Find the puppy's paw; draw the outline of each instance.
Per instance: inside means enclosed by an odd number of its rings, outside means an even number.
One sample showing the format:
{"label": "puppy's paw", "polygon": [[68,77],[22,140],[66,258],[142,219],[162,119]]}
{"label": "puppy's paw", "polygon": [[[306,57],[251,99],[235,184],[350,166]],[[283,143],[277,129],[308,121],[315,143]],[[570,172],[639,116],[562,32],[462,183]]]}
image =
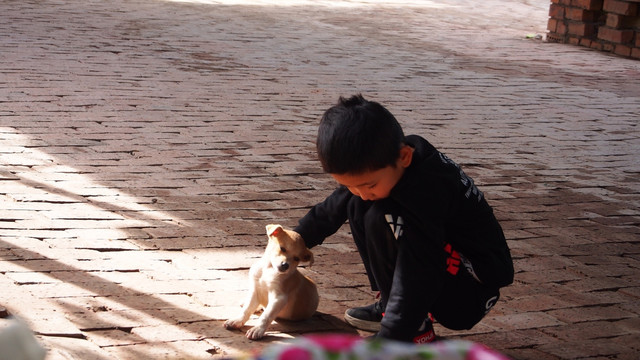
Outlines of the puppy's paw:
{"label": "puppy's paw", "polygon": [[246,337],[251,340],[258,340],[264,337],[266,331],[266,327],[255,326],[248,330],[246,334]]}
{"label": "puppy's paw", "polygon": [[231,330],[233,329],[237,329],[241,328],[244,324],[245,323],[241,320],[243,319],[230,319],[226,321],[223,326],[227,329]]}

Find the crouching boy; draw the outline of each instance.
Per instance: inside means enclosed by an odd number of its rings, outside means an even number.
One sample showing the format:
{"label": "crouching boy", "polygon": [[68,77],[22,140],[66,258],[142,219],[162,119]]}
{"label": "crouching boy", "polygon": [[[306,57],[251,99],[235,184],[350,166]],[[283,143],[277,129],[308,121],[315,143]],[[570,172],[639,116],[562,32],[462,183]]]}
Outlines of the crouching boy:
{"label": "crouching boy", "polygon": [[404,341],[422,343],[435,340],[432,317],[443,326],[455,330],[470,329],[484,317],[499,299],[499,289],[513,282],[514,273],[512,259],[502,230],[483,194],[457,164],[420,136],[406,136],[394,116],[380,104],[357,95],[350,98],[340,98],[339,102],[324,113],[318,130],[317,151],[323,169],[335,179],[339,186],[330,196],[309,210],[294,230],[302,236],[308,248],[322,243],[325,238],[333,234],[348,220],[355,244],[363,261],[372,289],[380,293],[379,300],[367,306],[347,309],[344,320],[356,328],[376,332],[379,337]]}

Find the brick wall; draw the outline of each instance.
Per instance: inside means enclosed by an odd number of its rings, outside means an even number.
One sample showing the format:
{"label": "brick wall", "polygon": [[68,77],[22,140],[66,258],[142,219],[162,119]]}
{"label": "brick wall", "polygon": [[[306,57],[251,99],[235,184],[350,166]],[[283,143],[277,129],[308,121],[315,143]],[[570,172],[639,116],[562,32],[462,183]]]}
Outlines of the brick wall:
{"label": "brick wall", "polygon": [[568,43],[610,52],[623,56],[640,59],[640,0],[551,0],[549,15],[547,40],[551,42]]}

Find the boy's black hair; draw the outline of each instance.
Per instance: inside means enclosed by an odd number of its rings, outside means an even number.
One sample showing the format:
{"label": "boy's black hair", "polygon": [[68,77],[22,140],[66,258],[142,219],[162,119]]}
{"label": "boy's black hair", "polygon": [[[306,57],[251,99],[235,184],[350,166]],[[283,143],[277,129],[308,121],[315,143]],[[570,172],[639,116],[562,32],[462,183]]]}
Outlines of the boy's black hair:
{"label": "boy's black hair", "polygon": [[319,159],[325,172],[335,174],[360,174],[364,172],[377,170],[390,165],[394,167],[400,153],[400,149],[404,141],[404,133],[399,123],[389,111],[377,102],[367,101],[362,95],[358,94],[348,98],[340,97],[338,103],[326,111],[322,116],[318,131],[316,146]]}

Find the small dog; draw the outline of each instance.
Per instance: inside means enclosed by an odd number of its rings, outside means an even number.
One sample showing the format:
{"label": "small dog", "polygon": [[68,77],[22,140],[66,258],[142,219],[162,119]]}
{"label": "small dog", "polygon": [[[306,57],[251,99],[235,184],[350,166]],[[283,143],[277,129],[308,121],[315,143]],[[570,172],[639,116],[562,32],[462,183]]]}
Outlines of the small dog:
{"label": "small dog", "polygon": [[318,291],[314,282],[299,271],[297,267],[300,262],[306,262],[313,265],[313,254],[305,245],[303,239],[295,232],[283,229],[282,226],[270,224],[266,226],[268,241],[266,249],[261,259],[251,267],[249,272],[250,282],[250,288],[248,298],[243,304],[241,316],[225,321],[224,327],[228,329],[240,329],[260,306],[264,308],[257,325],[246,332],[246,337],[252,340],[258,340],[264,336],[268,326],[277,318],[288,320],[302,320],[310,318],[316,311],[319,301]]}

